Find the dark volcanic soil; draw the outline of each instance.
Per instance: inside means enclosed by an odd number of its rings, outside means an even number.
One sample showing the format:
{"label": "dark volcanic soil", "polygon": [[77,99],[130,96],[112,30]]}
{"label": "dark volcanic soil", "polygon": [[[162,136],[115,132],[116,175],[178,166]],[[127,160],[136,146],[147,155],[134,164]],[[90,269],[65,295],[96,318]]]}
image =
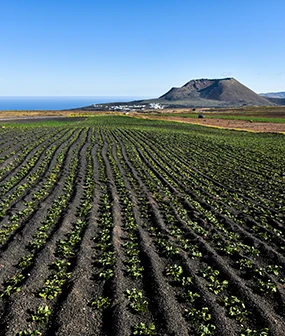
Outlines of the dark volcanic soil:
{"label": "dark volcanic soil", "polygon": [[0,119],[0,124],[3,123],[16,123],[18,124],[35,123],[47,121],[62,122],[72,121],[73,122],[79,121],[82,121],[87,118],[83,117],[75,117],[55,116],[44,116],[46,117],[36,116],[32,117],[26,116],[28,117],[7,117]]}
{"label": "dark volcanic soil", "polygon": [[[230,336],[241,335],[244,327],[259,335],[269,329],[271,336],[285,335],[284,309],[285,247],[284,210],[284,157],[277,155],[284,141],[282,135],[269,135],[265,146],[271,146],[273,152],[259,152],[263,135],[244,133],[239,147],[228,137],[216,139],[212,129],[210,135],[199,131],[192,126],[183,131],[158,128],[127,127],[127,118],[115,126],[104,121],[103,126],[95,125],[50,128],[43,138],[30,127],[1,129],[0,160],[2,169],[11,164],[9,173],[0,170],[0,335],[122,336],[154,334],[161,336],[213,335]],[[21,158],[21,144],[30,138],[31,151]],[[213,126],[210,122],[219,123],[223,120],[191,120],[187,121]],[[38,147],[42,148],[41,159],[32,161]],[[261,137],[257,147],[249,146],[256,143],[250,137]],[[236,307],[235,314],[230,314],[230,307]],[[13,150],[5,148],[7,143],[11,144]],[[243,137],[248,137],[248,147]],[[229,123],[229,128],[238,128]],[[230,132],[238,136],[241,132]]]}

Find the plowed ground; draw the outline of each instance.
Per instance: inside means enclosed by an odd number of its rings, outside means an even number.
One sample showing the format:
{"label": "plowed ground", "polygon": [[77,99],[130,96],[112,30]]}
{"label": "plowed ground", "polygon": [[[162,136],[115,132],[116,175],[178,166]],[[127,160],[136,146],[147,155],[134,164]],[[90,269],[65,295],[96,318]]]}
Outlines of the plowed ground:
{"label": "plowed ground", "polygon": [[258,134],[217,129],[160,121],[108,116],[96,117],[70,124],[13,127],[8,125],[0,131],[0,335],[81,335],[118,336],[137,335],[265,335],[279,336],[285,334],[285,288],[285,197],[285,139],[283,134]]}

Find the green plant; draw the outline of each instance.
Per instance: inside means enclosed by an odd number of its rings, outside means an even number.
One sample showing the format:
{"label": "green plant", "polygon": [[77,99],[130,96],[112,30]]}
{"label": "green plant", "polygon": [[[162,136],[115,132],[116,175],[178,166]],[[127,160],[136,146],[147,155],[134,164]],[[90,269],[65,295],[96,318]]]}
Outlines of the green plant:
{"label": "green plant", "polygon": [[175,280],[179,282],[180,278],[181,274],[182,276],[183,270],[182,266],[180,266],[176,264],[173,265],[171,265],[166,268],[166,275],[169,275],[173,277],[174,279]]}
{"label": "green plant", "polygon": [[193,308],[189,310],[187,309],[185,310],[187,314],[190,319],[194,324],[198,324],[204,321],[208,321],[211,320],[211,315],[209,312],[209,308],[207,307],[203,307],[200,309]]}
{"label": "green plant", "polygon": [[197,300],[200,296],[200,294],[193,292],[189,290],[186,291],[186,292],[182,294],[182,297],[188,302],[192,303],[196,301],[196,298]]}
{"label": "green plant", "polygon": [[259,331],[248,328],[243,328],[241,331],[241,332],[239,336],[268,336],[269,334],[269,330],[268,328],[264,328],[260,330]]}
{"label": "green plant", "polygon": [[219,280],[215,280],[215,281],[209,284],[208,285],[209,290],[213,292],[217,295],[218,294],[226,288],[228,287],[228,282],[229,281],[225,280],[221,282]]}
{"label": "green plant", "polygon": [[62,292],[62,289],[60,285],[53,283],[49,284],[48,284],[43,288],[39,291],[38,295],[41,297],[46,298],[50,300],[51,300],[56,297],[56,296]]}
{"label": "green plant", "polygon": [[245,323],[246,319],[250,314],[250,313],[246,308],[246,307],[243,301],[239,300],[236,296],[226,296],[221,300],[225,307],[226,307],[228,315],[236,320],[241,323]]}
{"label": "green plant", "polygon": [[281,266],[275,265],[269,265],[266,267],[266,271],[271,274],[273,274],[277,276],[278,276],[280,271],[282,268]]}
{"label": "green plant", "polygon": [[211,282],[214,282],[215,281],[217,276],[218,276],[220,272],[218,270],[214,270],[211,266],[208,266],[206,267],[200,272],[201,276]]}
{"label": "green plant", "polygon": [[266,270],[264,268],[260,267],[261,268],[257,268],[253,269],[254,272],[256,276],[263,278],[266,278]]}
{"label": "green plant", "polygon": [[102,265],[101,266],[101,267],[110,266],[114,265],[116,259],[115,254],[115,252],[109,251],[108,252],[104,252],[101,257],[97,260],[98,264]]}
{"label": "green plant", "polygon": [[3,290],[0,294],[0,297],[8,297],[15,293],[20,292],[21,288],[17,286],[13,286],[9,285],[5,287],[4,292]]}
{"label": "green plant", "polygon": [[35,255],[36,254],[32,253],[26,256],[23,256],[18,264],[18,267],[21,268],[26,268],[32,265]]}
{"label": "green plant", "polygon": [[174,265],[170,265],[167,267],[166,268],[166,275],[171,276],[174,280],[175,281],[179,283],[183,286],[184,286],[188,285],[192,283],[192,278],[183,276],[183,270],[182,266],[175,264]]}
{"label": "green plant", "polygon": [[249,270],[253,268],[253,264],[251,260],[244,258],[245,259],[241,259],[236,262],[236,263],[238,266],[240,270]]}
{"label": "green plant", "polygon": [[22,330],[17,333],[17,336],[40,336],[43,334],[40,331],[36,330],[32,331],[31,329],[25,329],[27,330]]}
{"label": "green plant", "polygon": [[47,305],[44,306],[40,306],[38,307],[36,312],[31,314],[32,321],[39,323],[44,323],[48,321],[49,315],[52,313]]}
{"label": "green plant", "polygon": [[96,307],[97,309],[104,310],[109,307],[111,303],[111,299],[107,297],[103,297],[101,296],[96,299],[97,300],[92,301],[91,305]]}
{"label": "green plant", "polygon": [[201,323],[197,329],[196,331],[197,335],[201,336],[214,335],[216,330],[216,326],[212,324],[205,324]]}
{"label": "green plant", "polygon": [[277,288],[275,283],[274,283],[269,279],[264,280],[260,279],[257,279],[257,287],[260,292],[265,293],[273,293],[277,292]]}
{"label": "green plant", "polygon": [[148,306],[148,302],[145,300],[144,300],[142,292],[134,288],[130,290],[128,290],[126,291],[127,295],[127,299],[129,300],[129,305],[134,311],[139,312],[144,312],[146,311]]}
{"label": "green plant", "polygon": [[13,285],[13,286],[17,285],[22,282],[25,278],[25,276],[24,275],[20,273],[21,274],[17,274],[13,276],[6,281],[6,284]]}
{"label": "green plant", "polygon": [[138,265],[134,264],[127,267],[127,273],[131,275],[132,277],[137,279],[141,279],[143,275],[142,273],[144,269],[144,267],[138,267]]}
{"label": "green plant", "polygon": [[192,259],[197,258],[201,258],[203,256],[201,252],[199,251],[197,246],[195,245],[189,245],[186,250],[188,251],[190,256]]}
{"label": "green plant", "polygon": [[145,335],[147,336],[156,335],[156,329],[154,323],[150,323],[148,326],[144,323],[141,322],[133,328],[133,335]]}
{"label": "green plant", "polygon": [[99,278],[103,278],[103,279],[107,280],[113,277],[114,275],[114,271],[112,269],[108,268],[107,269],[103,269],[103,270],[99,272]]}
{"label": "green plant", "polygon": [[56,270],[57,271],[58,271],[64,270],[71,265],[71,263],[65,259],[58,259],[58,260],[52,263],[52,268]]}

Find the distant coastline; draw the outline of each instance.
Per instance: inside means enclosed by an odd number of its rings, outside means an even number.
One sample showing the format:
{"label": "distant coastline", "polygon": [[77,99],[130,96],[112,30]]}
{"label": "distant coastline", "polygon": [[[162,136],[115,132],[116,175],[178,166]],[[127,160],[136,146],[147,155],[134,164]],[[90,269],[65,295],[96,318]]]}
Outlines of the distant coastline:
{"label": "distant coastline", "polygon": [[69,109],[92,105],[93,104],[130,101],[135,100],[144,99],[147,97],[130,96],[126,97],[126,96],[41,96],[14,96],[16,97],[10,96],[0,96],[0,111],[7,110],[58,110]]}

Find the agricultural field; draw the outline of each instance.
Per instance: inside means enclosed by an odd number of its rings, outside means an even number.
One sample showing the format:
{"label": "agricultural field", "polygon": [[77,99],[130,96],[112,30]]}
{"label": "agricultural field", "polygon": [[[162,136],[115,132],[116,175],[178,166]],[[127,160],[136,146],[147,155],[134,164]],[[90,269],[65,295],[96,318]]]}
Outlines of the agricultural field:
{"label": "agricultural field", "polygon": [[182,336],[190,335],[259,336],[285,336],[285,138],[284,134],[254,133],[217,129],[202,126],[155,120],[145,120],[123,116],[99,116],[70,120],[45,121],[21,124],[6,123],[0,131],[0,335],[10,336],[39,335],[129,336],[133,335]]}
{"label": "agricultural field", "polygon": [[[251,131],[254,132],[258,132],[285,133],[285,111],[284,107],[276,106],[278,107],[250,107],[234,109],[224,109],[220,110],[216,109],[202,110],[204,109],[198,109],[193,112],[192,109],[161,110],[160,112],[148,111],[137,113],[138,112],[131,113],[135,116],[138,116],[145,119],[163,120],[187,123],[226,129]],[[204,118],[198,118],[198,114],[202,114]]]}

